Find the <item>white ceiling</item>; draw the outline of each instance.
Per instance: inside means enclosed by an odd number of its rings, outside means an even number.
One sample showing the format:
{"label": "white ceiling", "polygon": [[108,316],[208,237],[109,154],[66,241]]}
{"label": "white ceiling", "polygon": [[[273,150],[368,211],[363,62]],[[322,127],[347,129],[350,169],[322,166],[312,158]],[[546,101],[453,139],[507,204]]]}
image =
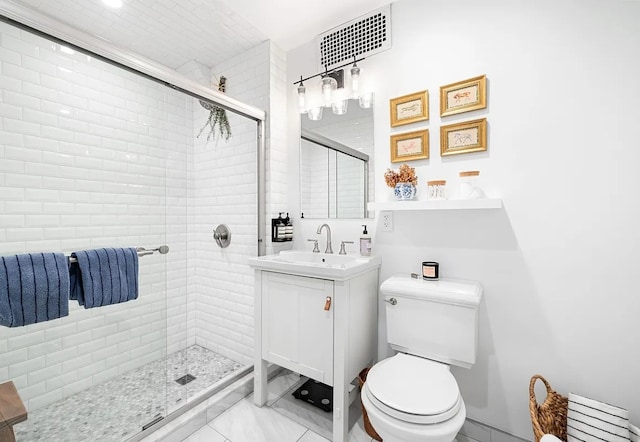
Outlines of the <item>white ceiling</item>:
{"label": "white ceiling", "polygon": [[316,35],[391,2],[388,0],[324,0],[313,2],[306,0],[124,0],[124,6],[118,10],[105,7],[101,0],[14,0],[60,21],[109,41],[116,46],[130,50],[176,69],[188,61],[195,60],[210,67],[241,53],[267,39],[271,39],[282,49],[286,51],[311,41]]}

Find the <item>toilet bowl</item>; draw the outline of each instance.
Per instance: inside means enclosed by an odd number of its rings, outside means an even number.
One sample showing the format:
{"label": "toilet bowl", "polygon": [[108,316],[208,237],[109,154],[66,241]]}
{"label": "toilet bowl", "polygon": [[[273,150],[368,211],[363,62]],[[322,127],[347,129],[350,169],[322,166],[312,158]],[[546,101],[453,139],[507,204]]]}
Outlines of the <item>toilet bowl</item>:
{"label": "toilet bowl", "polygon": [[466,409],[458,388],[457,382],[451,373],[448,365],[421,357],[399,353],[374,365],[369,372],[361,394],[362,402],[373,427],[386,442],[452,442],[463,424],[466,416]]}

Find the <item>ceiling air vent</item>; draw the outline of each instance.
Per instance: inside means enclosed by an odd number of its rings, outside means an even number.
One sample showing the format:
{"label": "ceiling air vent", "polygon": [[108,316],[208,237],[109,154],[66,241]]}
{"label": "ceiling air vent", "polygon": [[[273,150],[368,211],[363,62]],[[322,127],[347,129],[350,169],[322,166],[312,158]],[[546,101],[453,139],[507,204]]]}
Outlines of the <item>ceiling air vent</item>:
{"label": "ceiling air vent", "polygon": [[391,48],[391,7],[387,5],[323,33],[317,36],[317,41],[320,57],[320,70],[329,69],[337,65],[353,60],[353,57],[367,57]]}

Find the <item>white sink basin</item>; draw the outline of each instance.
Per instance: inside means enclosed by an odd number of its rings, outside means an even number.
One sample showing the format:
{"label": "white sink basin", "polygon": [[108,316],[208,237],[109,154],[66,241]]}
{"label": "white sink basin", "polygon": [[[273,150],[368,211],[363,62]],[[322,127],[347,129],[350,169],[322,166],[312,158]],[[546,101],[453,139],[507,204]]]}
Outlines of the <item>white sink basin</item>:
{"label": "white sink basin", "polygon": [[270,271],[336,280],[347,279],[357,274],[362,273],[379,266],[381,262],[380,256],[363,257],[356,255],[347,255],[316,253],[291,250],[289,251],[281,251],[279,254],[248,258],[249,264],[253,268]]}

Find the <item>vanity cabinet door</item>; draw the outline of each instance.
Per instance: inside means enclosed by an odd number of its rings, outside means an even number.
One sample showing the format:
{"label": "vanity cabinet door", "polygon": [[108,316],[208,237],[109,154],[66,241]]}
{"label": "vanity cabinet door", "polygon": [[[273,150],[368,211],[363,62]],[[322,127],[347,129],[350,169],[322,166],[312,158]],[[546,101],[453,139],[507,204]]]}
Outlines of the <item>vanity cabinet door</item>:
{"label": "vanity cabinet door", "polygon": [[262,285],[262,358],[329,385],[333,384],[333,282],[327,280],[295,276],[269,272],[263,272]]}

